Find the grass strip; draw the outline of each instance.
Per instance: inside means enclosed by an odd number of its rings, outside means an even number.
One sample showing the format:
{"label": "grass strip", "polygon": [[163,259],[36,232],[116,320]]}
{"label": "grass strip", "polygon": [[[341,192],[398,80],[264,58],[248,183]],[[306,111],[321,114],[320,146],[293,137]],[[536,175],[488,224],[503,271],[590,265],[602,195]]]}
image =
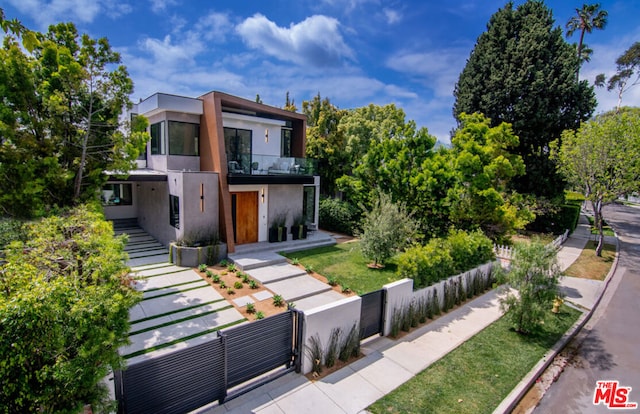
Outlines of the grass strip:
{"label": "grass strip", "polygon": [[131,325],[138,323],[147,321],[161,317],[168,316],[177,313],[189,310],[216,303],[226,301],[222,298],[212,301],[203,303],[196,305],[190,306],[175,310],[160,314],[143,318],[136,320],[130,321]]}
{"label": "grass strip", "polygon": [[595,251],[597,245],[597,241],[588,241],[577,260],[568,268],[563,273],[564,275],[574,277],[596,280],[604,280],[609,272],[615,258],[616,246],[609,244],[604,244],[601,257],[596,256]]}
{"label": "grass strip", "polygon": [[489,326],[407,382],[373,404],[367,409],[372,413],[451,413],[462,414],[491,413],[521,380],[575,322],[581,313],[564,305],[556,316],[549,312],[540,330],[527,336],[516,333],[512,328],[507,318],[503,317]]}
{"label": "grass strip", "polygon": [[248,320],[245,318],[207,330],[196,333],[183,338],[181,338],[165,343],[141,350],[128,354],[124,355],[123,358],[128,359],[155,351],[161,349],[201,336],[227,328],[247,321]]}
{"label": "grass strip", "polygon": [[200,279],[193,280],[179,283],[171,285],[144,290],[144,292],[152,292],[180,286],[196,283],[204,281],[204,280],[200,278]]}
{"label": "grass strip", "polygon": [[[179,292],[173,291],[163,294],[157,295],[145,298],[143,298],[143,301],[157,298],[167,296],[174,295]],[[207,284],[186,289],[180,290],[179,293],[185,292],[197,289],[205,288],[206,287],[210,287],[210,286],[207,282]]]}
{"label": "grass strip", "polygon": [[221,311],[233,308],[232,304],[227,306],[214,310],[192,315],[182,318],[174,320],[157,325],[135,331],[130,331],[129,336],[135,335],[162,328],[168,326],[183,322],[197,318],[220,312]]}

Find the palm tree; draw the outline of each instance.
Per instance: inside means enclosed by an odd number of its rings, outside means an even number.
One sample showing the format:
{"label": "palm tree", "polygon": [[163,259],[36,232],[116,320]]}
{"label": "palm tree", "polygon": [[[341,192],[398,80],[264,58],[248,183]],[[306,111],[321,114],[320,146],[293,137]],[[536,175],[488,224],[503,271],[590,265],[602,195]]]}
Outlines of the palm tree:
{"label": "palm tree", "polygon": [[570,18],[566,25],[566,33],[567,37],[572,36],[576,31],[580,31],[580,37],[577,50],[577,55],[579,60],[579,64],[575,74],[578,78],[581,63],[585,61],[589,61],[590,53],[583,53],[583,42],[585,33],[591,33],[595,29],[603,30],[607,22],[608,12],[604,10],[600,10],[600,3],[590,4],[592,5],[583,4],[582,9],[576,9],[576,13],[577,15]]}

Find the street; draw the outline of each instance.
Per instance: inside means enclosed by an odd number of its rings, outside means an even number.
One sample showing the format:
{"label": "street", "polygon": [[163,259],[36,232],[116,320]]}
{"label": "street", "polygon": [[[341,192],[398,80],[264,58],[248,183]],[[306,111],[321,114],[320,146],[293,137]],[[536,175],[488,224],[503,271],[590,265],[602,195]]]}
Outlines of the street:
{"label": "street", "polygon": [[[631,387],[625,402],[640,403],[640,208],[618,205],[605,206],[604,215],[605,219],[617,232],[620,242],[620,256],[617,270],[599,306],[581,334],[584,339],[581,343],[575,356],[558,379],[547,392],[534,412],[539,413],[595,413],[618,412],[640,412],[640,410],[617,409],[613,410],[605,404],[605,398],[600,398],[599,405],[594,405],[594,397],[597,381],[618,381],[618,391],[622,387]],[[619,403],[626,398],[622,398],[611,403]],[[602,397],[605,393],[604,389],[598,394]]]}

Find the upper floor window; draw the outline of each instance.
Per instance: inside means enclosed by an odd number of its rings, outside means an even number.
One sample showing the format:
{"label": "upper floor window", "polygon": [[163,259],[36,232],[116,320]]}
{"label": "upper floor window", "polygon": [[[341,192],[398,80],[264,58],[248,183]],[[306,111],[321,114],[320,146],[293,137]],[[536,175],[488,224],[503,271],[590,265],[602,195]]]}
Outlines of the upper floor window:
{"label": "upper floor window", "polygon": [[292,130],[287,128],[282,128],[281,137],[281,157],[291,157],[292,151]]}
{"label": "upper floor window", "polygon": [[228,162],[229,173],[249,174],[252,158],[252,131],[248,130],[224,127],[225,148]]}
{"label": "upper floor window", "polygon": [[168,121],[169,154],[172,155],[199,156],[199,126],[198,124],[173,121]]}
{"label": "upper floor window", "polygon": [[162,155],[166,154],[165,143],[165,135],[164,128],[165,130],[165,125],[164,121],[156,123],[150,125],[150,134],[151,138],[150,143],[150,153],[153,155]]}

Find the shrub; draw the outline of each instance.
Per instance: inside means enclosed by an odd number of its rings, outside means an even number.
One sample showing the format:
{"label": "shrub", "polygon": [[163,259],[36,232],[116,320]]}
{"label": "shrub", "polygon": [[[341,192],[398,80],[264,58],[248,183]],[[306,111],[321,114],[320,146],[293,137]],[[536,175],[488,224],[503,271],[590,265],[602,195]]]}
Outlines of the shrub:
{"label": "shrub", "polygon": [[242,282],[245,283],[249,283],[250,279],[249,275],[245,273],[243,273],[242,278]]}
{"label": "shrub", "polygon": [[219,264],[220,264],[221,267],[227,267],[229,263],[227,259],[222,259]]}
{"label": "shrub", "polygon": [[231,295],[235,294],[235,291],[233,287],[228,287],[227,290],[227,294]]}
{"label": "shrub", "polygon": [[341,333],[341,329],[338,327],[332,329],[326,351],[325,352],[325,367],[330,368],[334,366],[339,354],[339,349]]}
{"label": "shrub", "polygon": [[0,219],[0,250],[1,250],[12,241],[26,241],[26,233],[23,228],[23,224],[21,221],[13,219]]}
{"label": "shrub", "polygon": [[398,251],[402,250],[417,237],[417,223],[404,205],[394,203],[388,194],[379,192],[378,197],[373,200],[372,208],[365,212],[361,226],[363,230],[359,233],[361,250],[364,257],[372,262],[375,266],[383,264]]}
{"label": "shrub", "polygon": [[337,286],[339,282],[338,283],[338,279],[334,276],[328,276],[327,279],[327,283],[331,286]]}
{"label": "shrub", "polygon": [[355,230],[355,223],[357,223],[359,219],[358,214],[358,209],[349,203],[348,202],[333,198],[325,198],[320,200],[319,207],[319,226],[325,230],[341,232],[346,234],[353,235]]}
{"label": "shrub", "polygon": [[246,309],[247,313],[251,314],[256,312],[255,305],[252,303],[247,303],[246,305]]}
{"label": "shrub", "polygon": [[280,307],[284,306],[285,302],[282,296],[277,294],[273,296],[273,302],[274,306]]}
{"label": "shrub", "polygon": [[205,273],[206,277],[211,278],[213,277],[213,272],[210,270],[206,270]]}
{"label": "shrub", "polygon": [[351,357],[355,357],[359,355],[360,347],[360,341],[358,325],[354,323],[352,327],[349,332],[343,340],[340,348],[339,357],[338,357],[341,361],[345,362]]}
{"label": "shrub", "polygon": [[204,263],[198,265],[198,270],[201,272],[205,272],[207,269],[207,265]]}
{"label": "shrub", "polygon": [[351,293],[351,289],[348,286],[344,285],[343,285],[341,290],[343,294],[344,293],[347,294],[347,293]]}
{"label": "shrub", "polygon": [[265,317],[264,313],[261,311],[257,311],[255,315],[255,319],[257,320],[264,319]]}
{"label": "shrub", "polygon": [[236,281],[233,286],[234,286],[235,289],[242,289],[243,285],[241,281]]}
{"label": "shrub", "polygon": [[252,289],[257,289],[259,286],[258,282],[257,282],[254,280],[250,280],[249,283],[249,287]]}
{"label": "shrub", "polygon": [[321,341],[317,333],[309,338],[309,344],[306,349],[307,354],[311,360],[312,364],[312,372],[316,374],[316,375],[321,373],[322,369],[323,353],[324,353]]}
{"label": "shrub", "polygon": [[413,279],[415,288],[426,287],[459,273],[469,270],[494,258],[492,241],[479,231],[469,233],[462,231],[452,231],[446,239],[440,238],[431,239],[425,246],[414,246],[408,249],[398,257],[398,272],[400,276]]}
{"label": "shrub", "polygon": [[295,258],[291,259],[291,264],[295,266],[297,266],[299,264],[299,260],[298,258]]}
{"label": "shrub", "polygon": [[227,271],[233,273],[237,271],[237,266],[233,263],[231,263],[227,265]]}
{"label": "shrub", "polygon": [[306,267],[305,265],[305,271],[310,274],[313,273],[314,269],[315,268],[311,265],[307,265]]}
{"label": "shrub", "polygon": [[550,311],[554,300],[559,296],[558,281],[560,271],[557,265],[556,252],[552,246],[544,245],[538,241],[530,244],[521,244],[517,246],[514,258],[511,263],[510,271],[503,277],[505,282],[518,291],[517,296],[508,290],[506,296],[500,299],[501,309],[511,321],[516,331],[522,333],[530,333],[538,327],[546,312]]}
{"label": "shrub", "polygon": [[220,287],[221,289],[225,289],[227,287],[225,282],[224,281],[220,281]]}
{"label": "shrub", "polygon": [[216,274],[217,275],[213,275],[212,280],[215,283],[220,283],[221,281],[220,276]]}

